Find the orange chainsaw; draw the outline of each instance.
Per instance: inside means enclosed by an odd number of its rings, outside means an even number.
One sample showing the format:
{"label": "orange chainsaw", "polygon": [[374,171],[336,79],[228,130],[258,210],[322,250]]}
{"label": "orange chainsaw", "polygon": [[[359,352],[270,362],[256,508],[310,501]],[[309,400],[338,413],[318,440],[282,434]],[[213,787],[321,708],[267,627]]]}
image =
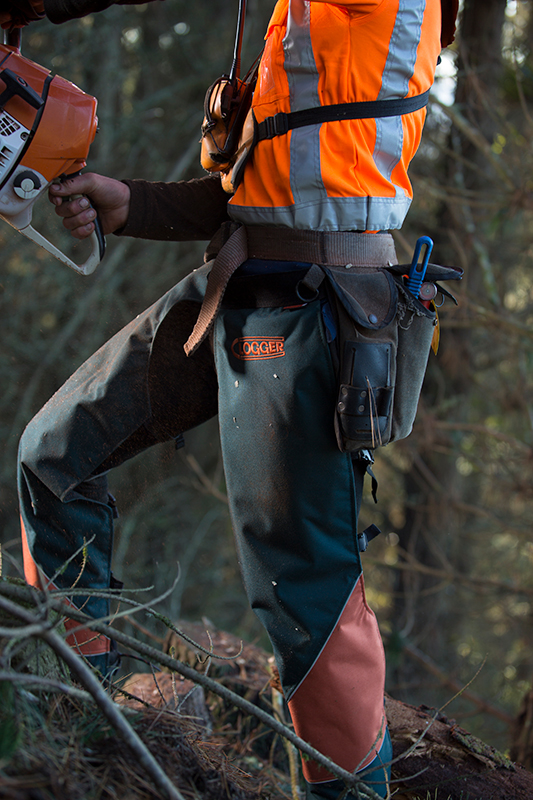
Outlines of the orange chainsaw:
{"label": "orange chainsaw", "polygon": [[76,174],[86,165],[86,159],[97,130],[96,99],[80,90],[77,86],[22,56],[20,52],[20,38],[15,35],[9,40],[10,44],[0,45],[0,217],[28,238],[35,242],[67,266],[84,275],[91,274],[102,260],[105,250],[105,241],[98,224],[91,238],[92,251],[86,261],[79,266],[31,226],[34,203],[45,193],[49,185]]}

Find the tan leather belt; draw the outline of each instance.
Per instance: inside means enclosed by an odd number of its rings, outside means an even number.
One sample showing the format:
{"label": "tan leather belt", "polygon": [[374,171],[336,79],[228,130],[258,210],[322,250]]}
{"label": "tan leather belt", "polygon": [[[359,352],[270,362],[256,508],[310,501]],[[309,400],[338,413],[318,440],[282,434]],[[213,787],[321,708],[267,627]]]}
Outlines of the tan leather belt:
{"label": "tan leather belt", "polygon": [[209,332],[219,311],[227,285],[232,275],[245,260],[251,258],[306,262],[323,265],[345,265],[350,264],[354,267],[376,267],[397,264],[394,241],[390,234],[373,234],[354,232],[336,232],[301,230],[286,228],[254,226],[241,226],[236,228],[218,250],[208,280],[205,296],[194,328],[184,347],[187,356],[192,355],[204,340]]}

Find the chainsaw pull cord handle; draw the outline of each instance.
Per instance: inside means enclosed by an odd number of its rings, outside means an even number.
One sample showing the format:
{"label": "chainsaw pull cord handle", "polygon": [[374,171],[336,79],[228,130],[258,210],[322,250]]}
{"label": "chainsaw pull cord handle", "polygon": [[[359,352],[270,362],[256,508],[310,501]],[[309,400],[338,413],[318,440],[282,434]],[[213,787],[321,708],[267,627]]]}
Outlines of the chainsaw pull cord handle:
{"label": "chainsaw pull cord handle", "polygon": [[18,76],[8,68],[3,68],[0,73],[0,77],[7,87],[0,96],[0,109],[3,109],[8,102],[15,96],[19,97],[30,106],[38,111],[41,109],[45,102],[42,96],[37,93],[22,77]]}

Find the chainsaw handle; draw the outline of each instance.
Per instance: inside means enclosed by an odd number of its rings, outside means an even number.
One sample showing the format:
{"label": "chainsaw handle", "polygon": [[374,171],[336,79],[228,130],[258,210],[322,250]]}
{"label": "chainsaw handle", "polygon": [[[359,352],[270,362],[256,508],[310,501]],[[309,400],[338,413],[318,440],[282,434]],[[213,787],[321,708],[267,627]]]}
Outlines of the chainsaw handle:
{"label": "chainsaw handle", "polygon": [[[106,247],[106,243],[101,224],[101,223],[98,213],[93,222],[94,222],[95,229],[89,240],[92,242],[92,250],[91,255],[88,260],[92,260],[93,254],[99,253],[99,260],[93,268],[89,271],[83,271],[82,274],[91,274],[99,263],[104,258]],[[78,199],[84,196],[84,195],[79,194],[69,196],[68,200]],[[96,237],[96,242],[94,238],[94,237]]]}
{"label": "chainsaw handle", "polygon": [[[77,264],[42,235],[32,227],[33,205],[46,188],[45,178],[23,170],[14,176],[23,179],[20,186],[22,192],[26,191],[30,196],[23,199],[23,203],[15,207],[15,214],[12,209],[8,209],[13,213],[1,212],[0,217],[29,239],[43,248],[51,255],[78,273],[84,275],[92,274],[105,255],[105,240],[98,215],[94,221],[95,229],[89,238],[91,245],[91,253],[83,264]],[[36,196],[31,197],[31,180],[38,182],[40,178],[43,182],[38,185]],[[24,184],[30,182],[30,187]]]}
{"label": "chainsaw handle", "polygon": [[57,259],[81,275],[89,275],[93,273],[103,258],[105,253],[105,239],[102,233],[99,220],[95,220],[95,230],[91,235],[89,240],[92,246],[91,253],[85,262],[80,265],[77,264],[56,247],[37,231],[30,224],[23,228],[19,228],[19,232],[40,246]]}

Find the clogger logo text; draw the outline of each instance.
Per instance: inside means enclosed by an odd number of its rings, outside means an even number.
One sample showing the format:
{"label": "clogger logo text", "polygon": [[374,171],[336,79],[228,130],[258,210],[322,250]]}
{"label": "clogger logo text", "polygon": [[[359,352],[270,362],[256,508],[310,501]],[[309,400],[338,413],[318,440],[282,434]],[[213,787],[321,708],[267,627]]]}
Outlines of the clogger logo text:
{"label": "clogger logo text", "polygon": [[242,337],[234,340],[231,346],[231,351],[235,357],[241,360],[256,360],[277,358],[285,356],[284,341],[284,337]]}

